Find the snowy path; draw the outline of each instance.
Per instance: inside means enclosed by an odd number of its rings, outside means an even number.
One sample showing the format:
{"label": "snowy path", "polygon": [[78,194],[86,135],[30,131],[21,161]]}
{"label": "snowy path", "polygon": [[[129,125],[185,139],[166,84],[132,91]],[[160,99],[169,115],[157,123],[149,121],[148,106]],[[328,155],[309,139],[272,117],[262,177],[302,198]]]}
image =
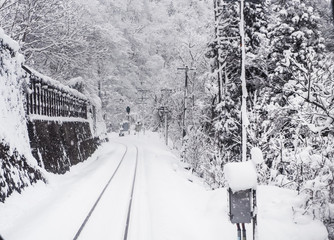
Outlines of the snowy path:
{"label": "snowy path", "polygon": [[[25,190],[21,195],[17,193],[10,197],[4,204],[0,204],[0,234],[7,240],[72,240],[116,169],[127,149],[124,160],[80,234],[77,240],[123,240],[136,157],[138,148],[138,163],[135,188],[129,227],[128,240],[227,240],[236,239],[236,227],[229,222],[227,214],[227,202],[226,189],[210,190],[206,189],[201,181],[183,168],[180,162],[164,145],[162,140],[155,133],[142,136],[111,137],[111,141],[105,144],[88,160],[73,167],[70,172],[64,175],[47,174],[49,184],[40,183]],[[326,240],[326,230],[321,223],[306,217],[298,219],[294,217],[292,209],[298,202],[296,193],[292,191],[275,187],[262,186],[258,188],[259,224],[259,239],[282,240]],[[247,224],[248,239],[252,239],[251,225]]]}

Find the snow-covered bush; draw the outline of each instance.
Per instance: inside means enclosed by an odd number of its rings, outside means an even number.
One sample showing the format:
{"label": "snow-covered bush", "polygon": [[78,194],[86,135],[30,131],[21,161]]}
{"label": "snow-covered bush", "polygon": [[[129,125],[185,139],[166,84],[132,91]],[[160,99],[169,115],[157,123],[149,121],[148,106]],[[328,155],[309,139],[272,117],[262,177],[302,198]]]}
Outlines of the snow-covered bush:
{"label": "snow-covered bush", "polygon": [[185,139],[184,145],[183,160],[189,164],[193,173],[199,176],[205,180],[208,185],[212,188],[217,188],[223,186],[224,180],[222,171],[222,158],[218,155],[219,151],[215,149],[215,145],[211,138],[205,134],[198,128],[192,127],[188,130],[188,134]]}
{"label": "snow-covered bush", "polygon": [[303,2],[297,1],[289,1],[283,6],[279,6],[275,9],[277,20],[270,28],[271,43],[273,47],[272,62],[273,71],[270,75],[270,81],[280,89],[279,94],[273,97],[272,107],[267,107],[268,118],[275,126],[276,133],[272,134],[268,151],[272,156],[272,181],[278,185],[295,189],[303,196],[305,201],[301,205],[300,209],[296,209],[296,214],[308,214],[327,223],[333,222],[333,213],[331,195],[331,187],[333,183],[332,137],[333,125],[333,108],[332,104],[333,88],[333,62],[329,54],[325,52],[324,42],[319,27],[317,14],[307,1]]}

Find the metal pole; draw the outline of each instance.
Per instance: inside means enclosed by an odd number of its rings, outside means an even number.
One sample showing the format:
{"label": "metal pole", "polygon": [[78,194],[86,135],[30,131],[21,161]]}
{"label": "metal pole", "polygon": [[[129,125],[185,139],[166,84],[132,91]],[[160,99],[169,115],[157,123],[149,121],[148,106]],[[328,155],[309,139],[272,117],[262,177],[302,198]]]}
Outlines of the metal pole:
{"label": "metal pole", "polygon": [[242,240],[247,240],[246,233],[245,223],[242,223]]}
{"label": "metal pole", "polygon": [[188,93],[187,89],[188,83],[188,70],[189,70],[188,66],[186,66],[185,71],[185,83],[184,100],[184,108],[183,125],[183,138],[184,138],[186,134],[185,125],[186,114],[187,106],[187,97]]}
{"label": "metal pole", "polygon": [[[220,55],[219,57],[220,51],[218,47],[217,54],[218,54],[217,59],[218,69],[217,73],[218,87],[218,102],[219,104],[222,100],[222,90],[223,92],[222,85],[222,80],[223,82],[221,75],[221,66],[220,59],[219,61]],[[215,22],[215,38],[217,42],[218,46],[220,44],[219,35],[219,31],[218,16],[219,14],[218,9],[219,5],[217,2],[217,0],[214,0],[214,4]]]}
{"label": "metal pole", "polygon": [[167,147],[168,145],[168,121],[167,123],[168,119],[168,113],[167,108],[164,108],[165,126],[165,142]]}
{"label": "metal pole", "polygon": [[241,240],[241,231],[240,224],[239,223],[235,224],[237,225],[237,239],[240,240]]}
{"label": "metal pole", "polygon": [[[246,57],[245,34],[244,8],[244,4],[245,0],[240,0],[240,26],[241,48],[241,71],[242,93],[241,119],[242,123],[242,161],[246,161],[247,159],[247,127],[249,124],[247,114],[247,105],[246,101],[248,96],[246,84],[246,71],[245,67]],[[256,224],[256,218],[257,217],[253,218],[253,240],[255,240]],[[244,223],[243,225],[242,223],[243,240],[246,240],[246,231]],[[253,201],[253,205],[256,206],[256,199],[254,203]],[[253,200],[254,202],[254,197]]]}
{"label": "metal pole", "polygon": [[240,0],[240,26],[241,48],[242,53],[241,64],[241,71],[242,93],[242,103],[241,110],[242,118],[241,116],[242,126],[242,161],[246,161],[247,153],[247,131],[248,122],[247,113],[247,107],[246,103],[247,95],[246,81],[245,66],[246,51],[245,50],[245,36],[244,15],[244,0]]}
{"label": "metal pole", "polygon": [[255,240],[257,235],[257,213],[256,215],[255,211],[257,207],[256,191],[257,190],[253,190],[253,197],[252,195],[253,199],[253,240]]}

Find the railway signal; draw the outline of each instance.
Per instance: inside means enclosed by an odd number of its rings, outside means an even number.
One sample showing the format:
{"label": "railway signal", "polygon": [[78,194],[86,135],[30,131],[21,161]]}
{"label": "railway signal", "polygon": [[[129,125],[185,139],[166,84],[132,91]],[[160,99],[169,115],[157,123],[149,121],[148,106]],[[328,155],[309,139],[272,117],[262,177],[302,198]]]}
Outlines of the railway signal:
{"label": "railway signal", "polygon": [[127,115],[127,119],[130,123],[130,114],[129,116],[130,112],[130,108],[128,105],[126,108]]}

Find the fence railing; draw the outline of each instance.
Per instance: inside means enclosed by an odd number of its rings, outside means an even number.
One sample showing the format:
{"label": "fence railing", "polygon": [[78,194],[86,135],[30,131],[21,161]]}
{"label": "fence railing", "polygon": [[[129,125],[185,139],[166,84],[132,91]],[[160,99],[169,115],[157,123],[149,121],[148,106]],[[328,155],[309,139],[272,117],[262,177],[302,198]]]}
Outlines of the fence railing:
{"label": "fence railing", "polygon": [[75,117],[87,119],[87,109],[89,102],[87,98],[82,94],[74,89],[68,87],[47,77],[45,77],[31,69],[26,66],[22,66],[28,75],[29,79],[29,88],[27,92],[27,114],[33,114],[54,117]]}

